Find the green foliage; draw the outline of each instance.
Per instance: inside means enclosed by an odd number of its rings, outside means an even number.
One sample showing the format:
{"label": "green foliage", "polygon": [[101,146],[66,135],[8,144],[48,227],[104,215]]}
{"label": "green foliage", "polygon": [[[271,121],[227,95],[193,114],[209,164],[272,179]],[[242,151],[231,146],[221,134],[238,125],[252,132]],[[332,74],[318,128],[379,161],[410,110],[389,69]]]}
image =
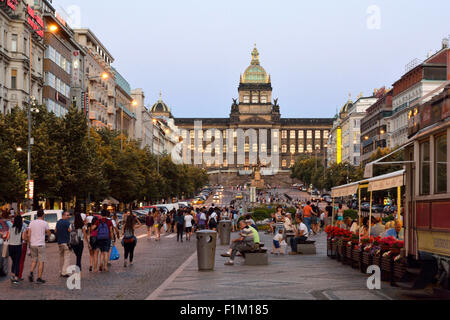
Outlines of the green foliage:
{"label": "green foliage", "polygon": [[348,216],[349,217],[353,220],[358,220],[359,214],[358,216],[358,211],[350,209],[351,210],[345,210],[344,213],[344,218],[345,220]]}
{"label": "green foliage", "polygon": [[387,223],[395,220],[394,216],[393,215],[391,215],[387,217],[384,217],[382,220],[384,224],[388,224]]}
{"label": "green foliage", "polygon": [[[141,149],[137,141],[131,140],[117,132],[106,129],[88,131],[85,114],[72,107],[64,118],[59,118],[48,112],[45,106],[38,106],[39,113],[32,113],[32,136],[36,142],[32,148],[32,178],[35,182],[35,200],[51,200],[60,199],[67,202],[76,198],[79,202],[89,198],[93,201],[101,201],[110,196],[126,204],[136,201],[156,202],[164,198],[190,196],[210,180],[205,171],[192,166],[174,164],[170,157],[166,155],[159,158],[152,154],[149,148]],[[23,200],[27,166],[28,123],[26,110],[17,107],[7,115],[0,114],[0,203],[19,201]],[[17,147],[23,148],[24,152],[16,152]]]}

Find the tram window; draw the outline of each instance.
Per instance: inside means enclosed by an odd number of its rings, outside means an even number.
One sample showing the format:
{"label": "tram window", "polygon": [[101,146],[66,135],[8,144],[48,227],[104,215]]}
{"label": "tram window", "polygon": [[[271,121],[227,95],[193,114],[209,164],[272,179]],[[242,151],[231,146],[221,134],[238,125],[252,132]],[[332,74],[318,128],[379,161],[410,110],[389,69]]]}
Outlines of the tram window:
{"label": "tram window", "polygon": [[429,195],[430,193],[430,144],[427,140],[427,142],[421,143],[420,146],[420,191],[421,195]]}
{"label": "tram window", "polygon": [[435,141],[435,161],[436,159],[435,168],[435,184],[436,182],[435,189],[436,193],[447,193],[447,135],[442,135],[437,137]]}

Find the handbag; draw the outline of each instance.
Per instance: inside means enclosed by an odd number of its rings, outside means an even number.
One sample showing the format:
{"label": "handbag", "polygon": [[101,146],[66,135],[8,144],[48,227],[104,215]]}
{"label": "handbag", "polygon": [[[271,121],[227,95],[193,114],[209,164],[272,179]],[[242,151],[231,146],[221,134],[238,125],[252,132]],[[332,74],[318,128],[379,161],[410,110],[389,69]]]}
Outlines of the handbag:
{"label": "handbag", "polygon": [[120,255],[118,250],[117,249],[115,245],[112,248],[110,258],[109,260],[112,261],[116,261],[120,259]]}
{"label": "handbag", "polygon": [[2,258],[7,258],[8,256],[8,241],[5,240],[3,243],[2,252]]}

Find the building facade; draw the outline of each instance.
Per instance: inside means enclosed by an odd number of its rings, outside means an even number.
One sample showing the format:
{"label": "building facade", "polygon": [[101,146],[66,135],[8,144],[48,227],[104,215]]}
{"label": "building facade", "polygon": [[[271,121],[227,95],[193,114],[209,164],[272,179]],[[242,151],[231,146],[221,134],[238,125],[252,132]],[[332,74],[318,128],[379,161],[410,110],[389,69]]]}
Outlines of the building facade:
{"label": "building facade", "polygon": [[75,38],[78,43],[86,53],[84,64],[84,74],[85,92],[87,96],[86,112],[89,116],[90,125],[96,128],[101,128],[105,127],[114,130],[121,130],[117,127],[116,116],[116,87],[115,76],[111,66],[114,61],[113,57],[92,31],[88,29],[75,29]]}
{"label": "building facade", "polygon": [[114,68],[112,67],[113,72],[115,81],[115,123],[114,128],[126,134],[129,139],[135,139],[136,110],[137,101],[133,100],[131,93],[131,87],[127,80]]}
{"label": "building facade", "polygon": [[392,101],[393,91],[382,88],[376,92],[375,97],[379,100],[372,105],[372,106],[368,108],[365,116],[361,121],[361,141],[362,149],[361,162],[365,165],[373,154],[379,149],[387,148],[388,144],[388,119],[392,114]]}
{"label": "building facade", "polygon": [[[241,76],[238,91],[238,99],[233,99],[229,118],[207,118],[197,119],[175,118],[175,123],[179,128],[185,146],[183,157],[186,162],[190,162],[212,171],[218,171],[232,175],[247,176],[252,174],[256,167],[260,167],[262,176],[272,176],[291,173],[289,169],[294,165],[297,156],[313,156],[322,157],[326,163],[326,153],[329,133],[332,127],[333,119],[324,119],[282,118],[277,98],[272,101],[272,89],[271,78],[260,64],[259,53],[256,46],[252,53],[251,64]],[[204,155],[199,162],[198,154]],[[201,125],[201,129],[197,127],[195,122]],[[243,151],[241,156],[238,151]]]}
{"label": "building facade", "polygon": [[412,105],[428,101],[442,89],[446,81],[450,80],[448,69],[449,55],[448,40],[444,39],[441,50],[413,68],[407,71],[393,86],[393,112],[388,124],[389,138],[388,147],[393,148],[401,146],[408,141],[408,136],[407,132],[408,124],[408,113]]}
{"label": "building facade", "polygon": [[[9,112],[13,108],[17,106],[22,107],[27,106],[32,96],[38,104],[42,104],[42,97],[44,82],[43,62],[44,50],[44,24],[41,16],[37,13],[28,5],[27,1],[21,0],[0,1],[0,112]],[[31,72],[30,69],[30,57],[31,59]]]}

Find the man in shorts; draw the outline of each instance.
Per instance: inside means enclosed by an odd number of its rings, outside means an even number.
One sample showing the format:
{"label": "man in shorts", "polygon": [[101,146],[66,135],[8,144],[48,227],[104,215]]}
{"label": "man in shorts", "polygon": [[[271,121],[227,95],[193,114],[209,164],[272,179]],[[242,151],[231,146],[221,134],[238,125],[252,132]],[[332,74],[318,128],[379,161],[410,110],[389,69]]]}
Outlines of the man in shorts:
{"label": "man in shorts", "polygon": [[44,269],[45,257],[45,235],[50,236],[51,234],[48,223],[44,219],[44,210],[40,209],[37,213],[37,219],[31,222],[29,226],[28,235],[28,242],[30,243],[31,259],[32,261],[30,270],[29,281],[32,282],[34,281],[34,270],[38,264],[38,279],[35,281],[39,284],[44,284],[46,281],[42,279]]}
{"label": "man in shorts", "polygon": [[185,224],[186,237],[186,241],[191,241],[193,222],[194,218],[190,210],[186,210],[186,214],[184,218]]}

